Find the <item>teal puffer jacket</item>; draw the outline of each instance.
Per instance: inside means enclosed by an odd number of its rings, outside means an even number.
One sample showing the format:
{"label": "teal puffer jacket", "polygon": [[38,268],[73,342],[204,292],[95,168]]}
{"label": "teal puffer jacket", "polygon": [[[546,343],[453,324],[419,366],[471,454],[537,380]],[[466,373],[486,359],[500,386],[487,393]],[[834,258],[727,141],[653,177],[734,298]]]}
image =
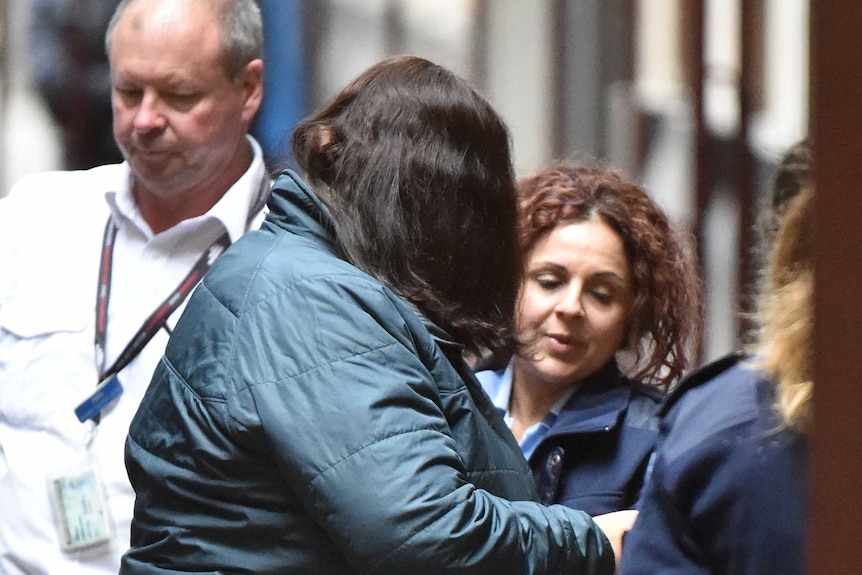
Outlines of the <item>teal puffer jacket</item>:
{"label": "teal puffer jacket", "polygon": [[531,474],[510,434],[462,360],[460,348],[382,284],[343,261],[333,250],[327,211],[294,173],[286,172],[276,181],[268,218],[260,230],[248,233],[222,256],[192,296],[129,431],[125,462],[137,495],[130,550],[123,559],[121,574],[216,573],[294,574],[316,573],[493,574],[561,573],[612,574],[614,555],[606,538],[585,513],[559,506],[545,507],[536,502]]}

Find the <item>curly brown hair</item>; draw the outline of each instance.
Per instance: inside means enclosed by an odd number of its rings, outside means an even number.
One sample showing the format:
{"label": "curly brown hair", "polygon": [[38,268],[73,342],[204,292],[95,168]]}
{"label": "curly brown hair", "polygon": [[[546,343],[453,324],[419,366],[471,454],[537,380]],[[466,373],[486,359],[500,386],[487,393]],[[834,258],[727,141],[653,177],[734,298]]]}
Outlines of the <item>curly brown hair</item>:
{"label": "curly brown hair", "polygon": [[635,284],[635,295],[629,328],[623,347],[634,354],[634,367],[630,375],[644,383],[667,389],[691,366],[694,344],[699,341],[702,326],[701,311],[701,284],[695,260],[681,233],[672,226],[667,216],[645,190],[612,167],[580,161],[564,160],[555,162],[520,180],[518,188],[520,208],[519,241],[523,253],[528,254],[538,241],[558,226],[585,221],[597,217],[613,229],[622,240]]}

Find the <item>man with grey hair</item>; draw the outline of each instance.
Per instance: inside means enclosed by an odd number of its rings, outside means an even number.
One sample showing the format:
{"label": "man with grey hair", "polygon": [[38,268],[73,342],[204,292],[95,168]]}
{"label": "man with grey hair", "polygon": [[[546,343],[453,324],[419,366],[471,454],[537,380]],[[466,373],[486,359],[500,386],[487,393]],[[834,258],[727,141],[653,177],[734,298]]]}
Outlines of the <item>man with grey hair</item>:
{"label": "man with grey hair", "polygon": [[246,133],[262,99],[262,20],[255,0],[123,0],[112,19],[106,39],[111,71],[114,135],[126,161],[82,171],[36,174],[20,180],[0,206],[0,574],[115,574],[128,544],[134,497],[122,460],[125,435],[187,296],[218,255],[247,230],[259,226],[270,186],[259,145]]}

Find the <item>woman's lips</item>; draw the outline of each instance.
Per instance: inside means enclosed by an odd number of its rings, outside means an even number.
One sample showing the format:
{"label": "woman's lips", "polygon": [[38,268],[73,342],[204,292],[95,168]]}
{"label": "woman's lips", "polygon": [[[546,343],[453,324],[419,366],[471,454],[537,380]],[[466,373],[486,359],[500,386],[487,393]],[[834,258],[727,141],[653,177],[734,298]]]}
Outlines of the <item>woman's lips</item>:
{"label": "woman's lips", "polygon": [[556,353],[565,353],[570,351],[576,347],[577,342],[572,336],[561,334],[547,334],[546,337],[550,350]]}

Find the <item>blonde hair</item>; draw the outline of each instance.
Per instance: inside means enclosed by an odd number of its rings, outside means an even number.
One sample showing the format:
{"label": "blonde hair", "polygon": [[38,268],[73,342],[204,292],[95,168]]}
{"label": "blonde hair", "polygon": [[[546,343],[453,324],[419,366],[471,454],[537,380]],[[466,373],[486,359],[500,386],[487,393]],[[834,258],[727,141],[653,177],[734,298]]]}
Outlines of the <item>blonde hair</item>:
{"label": "blonde hair", "polygon": [[760,330],[755,350],[762,363],[761,367],[771,376],[776,386],[776,406],[786,426],[804,432],[810,427],[813,388],[811,331],[813,318],[812,299],[814,285],[811,238],[813,229],[812,219],[813,187],[808,183],[796,197],[788,201],[775,237],[757,310]]}

